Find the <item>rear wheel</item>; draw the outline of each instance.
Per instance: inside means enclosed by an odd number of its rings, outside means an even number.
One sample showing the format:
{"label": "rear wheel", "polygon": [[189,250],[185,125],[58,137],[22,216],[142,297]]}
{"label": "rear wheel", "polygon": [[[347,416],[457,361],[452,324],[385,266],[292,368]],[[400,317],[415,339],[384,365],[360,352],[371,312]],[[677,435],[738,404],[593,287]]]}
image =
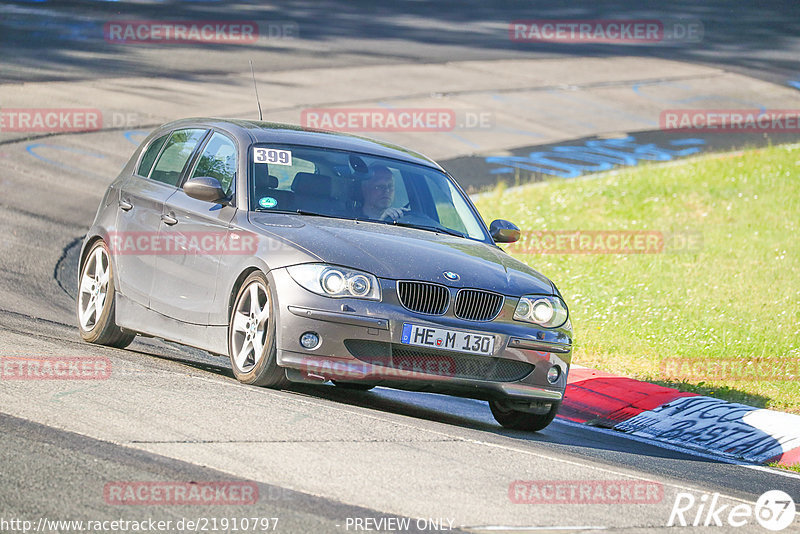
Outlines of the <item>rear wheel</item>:
{"label": "rear wheel", "polygon": [[244,383],[275,388],[280,388],[288,385],[284,369],[277,365],[276,327],[276,318],[273,312],[273,301],[271,288],[265,275],[260,272],[254,272],[245,280],[237,294],[229,323],[228,337],[229,354],[235,378]]}
{"label": "rear wheel", "polygon": [[114,275],[107,245],[102,241],[98,241],[90,250],[80,271],[79,286],[77,301],[77,312],[80,335],[86,341],[90,343],[123,348],[129,345],[136,338],[136,333],[122,329],[115,323],[115,290]]}
{"label": "rear wheel", "polygon": [[541,414],[527,412],[515,410],[502,401],[491,400],[489,403],[490,409],[496,421],[506,428],[519,430],[536,431],[542,430],[550,424],[556,415],[561,403],[557,402],[552,403],[550,410]]}

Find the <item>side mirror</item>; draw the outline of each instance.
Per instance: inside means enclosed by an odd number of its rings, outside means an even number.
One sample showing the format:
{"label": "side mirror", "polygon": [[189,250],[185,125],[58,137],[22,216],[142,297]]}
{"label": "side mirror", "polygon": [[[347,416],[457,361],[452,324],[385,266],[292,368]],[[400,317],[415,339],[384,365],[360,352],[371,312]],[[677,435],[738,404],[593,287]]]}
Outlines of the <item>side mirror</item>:
{"label": "side mirror", "polygon": [[497,243],[512,243],[518,241],[520,238],[521,233],[519,228],[508,220],[498,219],[491,222],[490,227],[490,233],[493,240]]}
{"label": "side mirror", "polygon": [[212,177],[199,177],[188,180],[183,187],[186,194],[191,197],[200,200],[209,202],[224,203],[227,199],[225,192],[217,179]]}

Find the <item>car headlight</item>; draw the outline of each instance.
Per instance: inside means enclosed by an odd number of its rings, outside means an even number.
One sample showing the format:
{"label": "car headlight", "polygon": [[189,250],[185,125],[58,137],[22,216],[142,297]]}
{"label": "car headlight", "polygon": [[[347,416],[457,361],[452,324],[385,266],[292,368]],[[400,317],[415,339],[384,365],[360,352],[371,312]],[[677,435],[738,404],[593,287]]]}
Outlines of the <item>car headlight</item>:
{"label": "car headlight", "polygon": [[317,294],[329,297],[340,298],[350,297],[375,300],[380,300],[380,290],[377,279],[374,275],[364,272],[332,265],[322,264],[301,264],[288,267],[287,270],[292,278],[300,285],[306,289]]}
{"label": "car headlight", "polygon": [[523,321],[537,324],[546,328],[556,328],[561,326],[568,320],[568,311],[566,305],[560,298],[553,296],[547,296],[529,295],[521,297],[516,307],[513,318],[519,321]]}

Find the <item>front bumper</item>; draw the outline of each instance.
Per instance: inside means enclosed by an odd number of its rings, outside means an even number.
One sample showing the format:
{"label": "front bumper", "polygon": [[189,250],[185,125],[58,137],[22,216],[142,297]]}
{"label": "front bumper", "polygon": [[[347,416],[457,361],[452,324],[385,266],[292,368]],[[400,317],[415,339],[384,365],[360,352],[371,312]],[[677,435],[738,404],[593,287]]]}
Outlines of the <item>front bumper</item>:
{"label": "front bumper", "polygon": [[[495,399],[519,402],[560,402],[563,396],[571,358],[571,331],[568,324],[558,329],[543,329],[511,319],[517,299],[506,298],[500,313],[493,321],[468,321],[455,317],[450,310],[442,316],[430,316],[409,311],[399,303],[394,280],[380,279],[382,298],[381,302],[356,299],[335,299],[314,294],[299,286],[283,268],[269,272],[277,315],[277,364],[288,369],[287,376],[295,381],[324,381],[359,382],[408,390],[434,392],[487,400]],[[403,323],[492,335],[495,343],[491,355],[481,356],[461,352],[401,344]],[[315,332],[321,340],[318,346],[307,350],[299,342],[305,332]],[[548,382],[547,373],[555,365],[562,371],[555,383]]]}

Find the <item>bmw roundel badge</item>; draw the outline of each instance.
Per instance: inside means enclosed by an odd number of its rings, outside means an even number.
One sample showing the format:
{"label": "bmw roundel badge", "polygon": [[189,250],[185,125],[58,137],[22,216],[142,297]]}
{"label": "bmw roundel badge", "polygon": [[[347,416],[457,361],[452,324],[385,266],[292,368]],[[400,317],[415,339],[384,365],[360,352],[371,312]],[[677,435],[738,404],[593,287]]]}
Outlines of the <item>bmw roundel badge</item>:
{"label": "bmw roundel badge", "polygon": [[460,276],[456,273],[451,271],[444,271],[443,274],[445,278],[452,281],[456,281],[459,280]]}

